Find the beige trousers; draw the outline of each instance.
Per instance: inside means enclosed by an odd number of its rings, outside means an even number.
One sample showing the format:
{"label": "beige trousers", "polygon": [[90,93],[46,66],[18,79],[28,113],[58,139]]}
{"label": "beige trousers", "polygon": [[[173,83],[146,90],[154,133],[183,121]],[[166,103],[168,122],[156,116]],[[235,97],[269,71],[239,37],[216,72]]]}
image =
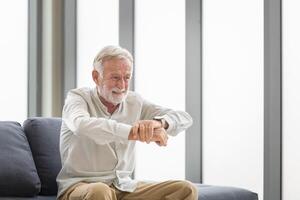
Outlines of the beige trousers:
{"label": "beige trousers", "polygon": [[66,191],[58,200],[198,200],[198,195],[197,188],[191,183],[187,181],[164,181],[166,182],[155,183],[151,183],[139,182],[137,187],[134,192],[124,192],[119,190],[112,185],[110,186],[100,182],[94,183],[79,183],[75,185]]}

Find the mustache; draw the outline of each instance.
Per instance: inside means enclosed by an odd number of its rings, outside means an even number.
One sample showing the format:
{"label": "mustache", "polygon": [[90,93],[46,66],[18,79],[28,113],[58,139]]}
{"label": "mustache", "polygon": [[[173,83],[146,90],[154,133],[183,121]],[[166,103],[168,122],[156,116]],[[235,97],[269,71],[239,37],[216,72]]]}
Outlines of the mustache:
{"label": "mustache", "polygon": [[122,89],[122,90],[118,88],[112,88],[111,90],[112,92],[123,93],[127,91],[126,89]]}

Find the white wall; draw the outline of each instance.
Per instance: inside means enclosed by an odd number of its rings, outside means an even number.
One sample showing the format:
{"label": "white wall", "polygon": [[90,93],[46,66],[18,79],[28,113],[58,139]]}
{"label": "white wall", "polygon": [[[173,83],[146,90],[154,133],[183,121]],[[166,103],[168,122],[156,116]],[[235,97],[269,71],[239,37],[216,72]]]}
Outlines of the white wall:
{"label": "white wall", "polygon": [[299,14],[300,6],[300,2],[292,0],[283,0],[282,4],[283,6],[283,18],[282,22],[283,26],[283,70],[282,68],[283,74],[283,126],[283,169],[283,200],[300,200],[300,195],[299,189],[300,183],[300,131],[300,55],[300,29],[299,25],[300,13]]}
{"label": "white wall", "polygon": [[[135,3],[135,59],[135,90],[145,98],[157,104],[174,109],[185,110],[185,0],[163,0],[165,1],[155,0],[149,1],[137,0]],[[136,152],[137,158],[135,175],[137,179],[148,180],[185,179],[185,137],[183,132],[179,135],[169,139],[168,147],[158,147],[156,144],[150,145],[138,143]]]}
{"label": "white wall", "polygon": [[0,98],[0,120],[10,120],[17,121],[21,123],[27,118],[27,55],[28,41],[27,43],[28,35],[28,2],[23,0],[12,0],[8,1],[0,1],[0,24],[1,28],[0,35],[0,53],[1,57],[0,62],[0,89],[1,93]]}
{"label": "white wall", "polygon": [[263,1],[257,0],[230,0],[226,1],[222,0],[203,0],[203,112],[203,181],[207,184],[235,186],[245,188],[253,191],[259,193],[259,199],[263,200],[263,80],[263,33]]}
{"label": "white wall", "polygon": [[95,85],[92,79],[91,73],[93,68],[93,60],[96,55],[104,46],[109,45],[118,45],[119,41],[119,0],[78,0],[77,3],[77,87],[84,87],[88,86],[90,87]]}

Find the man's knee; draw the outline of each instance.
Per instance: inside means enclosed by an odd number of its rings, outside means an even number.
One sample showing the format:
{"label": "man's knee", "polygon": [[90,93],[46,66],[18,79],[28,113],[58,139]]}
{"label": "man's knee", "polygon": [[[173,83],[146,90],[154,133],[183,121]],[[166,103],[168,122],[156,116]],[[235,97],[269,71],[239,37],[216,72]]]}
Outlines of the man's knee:
{"label": "man's knee", "polygon": [[190,199],[196,199],[194,200],[198,199],[198,190],[196,186],[192,183],[188,181],[178,181],[177,186],[184,191],[185,191],[185,192],[188,196],[193,197]]}
{"label": "man's knee", "polygon": [[111,188],[105,184],[101,183],[90,183],[88,188],[87,189],[85,198],[82,199],[97,200],[107,200],[107,199],[111,200],[116,199],[112,196],[114,196],[113,192]]}

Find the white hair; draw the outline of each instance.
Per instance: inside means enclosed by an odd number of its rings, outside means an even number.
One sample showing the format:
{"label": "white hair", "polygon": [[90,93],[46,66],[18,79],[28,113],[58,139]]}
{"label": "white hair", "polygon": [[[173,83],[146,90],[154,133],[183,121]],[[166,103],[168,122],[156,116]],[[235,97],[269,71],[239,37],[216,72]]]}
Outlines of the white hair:
{"label": "white hair", "polygon": [[127,59],[131,64],[132,67],[133,63],[133,58],[130,52],[127,50],[119,46],[110,45],[105,47],[96,55],[93,64],[94,69],[98,71],[102,77],[103,73],[103,63],[106,61],[114,59]]}

